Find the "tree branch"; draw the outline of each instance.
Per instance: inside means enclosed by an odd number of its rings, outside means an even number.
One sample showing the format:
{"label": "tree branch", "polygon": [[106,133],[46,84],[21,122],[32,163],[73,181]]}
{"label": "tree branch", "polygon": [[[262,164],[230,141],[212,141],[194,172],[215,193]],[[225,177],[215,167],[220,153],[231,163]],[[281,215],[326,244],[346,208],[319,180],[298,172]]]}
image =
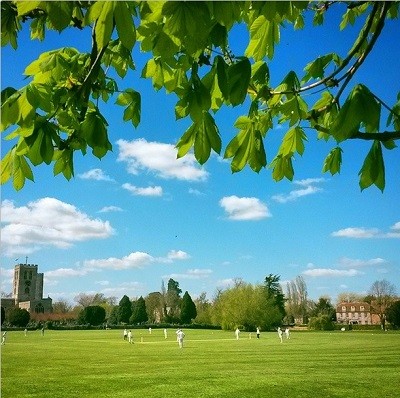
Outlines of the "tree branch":
{"label": "tree branch", "polygon": [[361,132],[359,131],[351,136],[349,139],[353,139],[372,140],[376,140],[382,142],[384,142],[394,140],[399,140],[400,138],[400,131],[387,131],[376,133],[369,133]]}
{"label": "tree branch", "polygon": [[335,98],[335,102],[339,102],[340,97],[345,88],[352,78],[357,70],[365,60],[368,55],[374,46],[384,26],[386,15],[390,6],[390,1],[389,3],[385,2],[382,8],[382,10],[372,38],[364,52],[360,56],[353,65],[338,81],[340,81],[345,78],[345,80],[338,92]]}

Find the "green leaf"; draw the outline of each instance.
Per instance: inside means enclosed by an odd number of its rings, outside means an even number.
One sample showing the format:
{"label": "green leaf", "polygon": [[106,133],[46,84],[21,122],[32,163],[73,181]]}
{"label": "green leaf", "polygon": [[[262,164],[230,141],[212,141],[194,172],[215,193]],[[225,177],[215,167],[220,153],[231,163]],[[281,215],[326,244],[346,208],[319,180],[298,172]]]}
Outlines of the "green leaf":
{"label": "green leaf", "polygon": [[335,147],[337,148],[333,148],[325,159],[322,171],[325,172],[329,171],[332,175],[333,175],[340,172],[342,160],[342,149],[339,147]]}
{"label": "green leaf", "polygon": [[211,2],[213,9],[213,15],[216,21],[223,26],[229,31],[233,25],[236,21],[240,21],[242,11],[243,3],[242,1],[234,1],[228,2],[220,1]]}
{"label": "green leaf", "polygon": [[218,129],[213,118],[208,112],[204,112],[202,119],[194,122],[183,135],[177,144],[178,152],[177,157],[179,158],[187,154],[191,147],[194,146],[194,153],[195,157],[200,164],[204,164],[209,158],[212,149],[219,154],[221,150],[221,140]]}
{"label": "green leaf", "polygon": [[279,24],[273,20],[269,20],[263,15],[259,15],[250,26],[250,40],[248,46],[245,51],[245,55],[248,57],[253,57],[255,61],[262,60],[267,55],[269,59],[272,59],[274,54],[274,47],[280,40],[280,35]]}
{"label": "green leaf", "polygon": [[33,181],[33,175],[30,167],[23,156],[16,155],[16,148],[14,147],[7,153],[1,161],[0,165],[1,173],[1,184],[6,183],[12,176],[13,182],[13,186],[16,191],[22,189],[25,183],[25,179],[27,178]]}
{"label": "green leaf", "polygon": [[293,126],[296,123],[307,118],[307,103],[298,95],[294,95],[289,99],[284,102],[278,109],[281,114],[281,118],[279,120],[279,124],[289,120],[289,126]]}
{"label": "green leaf", "polygon": [[273,90],[276,92],[283,91],[281,92],[294,91],[298,91],[300,88],[300,82],[295,72],[294,71],[290,71],[285,77],[281,83]]}
{"label": "green leaf", "polygon": [[175,85],[176,78],[172,69],[166,62],[162,62],[158,57],[157,59],[151,58],[146,64],[142,71],[142,77],[148,78],[152,78],[153,87],[157,90],[161,89],[163,86],[170,87],[171,81]]}
{"label": "green leaf", "polygon": [[178,148],[177,158],[180,158],[186,155],[193,145],[197,131],[196,128],[196,123],[193,123],[185,132],[178,142],[176,146],[176,148]]}
{"label": "green leaf", "polygon": [[1,46],[3,47],[9,44],[14,48],[12,49],[17,49],[17,35],[21,28],[20,19],[18,18],[18,14],[14,7],[14,4],[8,1],[3,1],[1,4]]}
{"label": "green leaf", "polygon": [[287,179],[291,181],[293,180],[294,172],[292,164],[292,157],[290,156],[283,156],[279,154],[271,163],[270,167],[273,169],[272,176],[275,181],[279,181],[286,177]]}
{"label": "green leaf", "polygon": [[108,139],[107,128],[107,123],[100,113],[95,110],[89,110],[86,114],[86,116],[84,120],[81,124],[80,136],[83,138],[92,149],[92,152],[96,157],[101,158],[112,148],[111,144]]}
{"label": "green leaf", "polygon": [[133,70],[135,69],[135,65],[132,59],[131,52],[118,40],[116,41],[111,41],[104,54],[102,61],[106,66],[111,66],[115,69],[120,78],[124,78],[129,69]]}
{"label": "green leaf", "polygon": [[270,75],[268,66],[266,62],[262,61],[258,61],[252,65],[252,71],[251,80],[254,84],[259,85],[266,85],[269,83],[269,79]]}
{"label": "green leaf", "polygon": [[237,119],[234,126],[241,129],[237,135],[230,141],[225,151],[224,158],[232,158],[231,167],[232,172],[239,172],[248,164],[254,172],[259,172],[261,168],[266,166],[266,155],[262,135],[259,129],[261,123],[259,121],[255,114],[253,120],[246,116],[242,116]]}
{"label": "green leaf", "polygon": [[55,152],[54,157],[55,162],[54,165],[53,172],[55,176],[61,173],[63,174],[65,178],[69,181],[74,175],[73,156],[73,151],[68,149],[64,150],[59,150]]}
{"label": "green leaf", "polygon": [[112,33],[114,26],[113,20],[114,16],[114,9],[117,2],[115,1],[108,1],[106,2],[96,2],[92,4],[88,11],[86,15],[86,24],[90,24],[90,22],[96,22],[95,28],[96,42],[100,50],[109,43]]}
{"label": "green leaf", "polygon": [[35,127],[32,134],[23,139],[29,149],[26,155],[30,160],[32,164],[36,166],[40,164],[44,161],[46,164],[50,164],[52,160],[54,151],[54,147],[52,139],[53,134],[55,131],[55,127],[44,119],[38,118],[35,123]]}
{"label": "green leaf", "polygon": [[136,38],[136,34],[132,16],[129,7],[125,1],[117,1],[115,5],[114,15],[116,27],[119,37],[124,47],[131,51],[135,42]]}
{"label": "green leaf", "polygon": [[330,63],[334,61],[336,65],[340,65],[341,61],[340,57],[335,53],[331,53],[323,56],[318,57],[313,61],[307,64],[304,69],[307,74],[300,80],[304,83],[312,79],[324,78],[325,70]]}
{"label": "green leaf", "polygon": [[244,101],[246,97],[251,75],[251,66],[250,61],[246,58],[242,58],[240,61],[229,66],[227,72],[227,76],[229,96],[229,100],[233,106],[239,105]]}
{"label": "green leaf", "polygon": [[330,132],[338,142],[348,139],[360,129],[361,124],[363,124],[367,132],[375,132],[379,130],[380,112],[380,105],[367,87],[361,84],[357,84],[353,89],[344,103],[331,127]]}
{"label": "green leaf", "polygon": [[186,54],[196,58],[203,52],[208,43],[209,35],[212,25],[209,9],[204,1],[170,1],[164,3],[162,10],[165,22],[163,28],[165,34],[178,38],[185,50]]}
{"label": "green leaf", "polygon": [[140,124],[141,110],[141,98],[140,93],[132,89],[128,89],[118,95],[116,102],[117,105],[127,106],[124,112],[123,121],[131,120],[134,126],[136,127]]}
{"label": "green leaf", "polygon": [[385,186],[385,170],[381,143],[378,141],[374,141],[372,145],[370,150],[365,159],[362,167],[359,173],[360,179],[359,184],[362,191],[367,188],[373,184],[376,185],[383,193]]}
{"label": "green leaf", "polygon": [[40,8],[42,2],[40,1],[17,1],[16,3],[18,14],[18,16],[22,16],[27,14],[36,9],[36,8]]}
{"label": "green leaf", "polygon": [[284,157],[288,156],[292,156],[295,152],[300,153],[298,154],[303,155],[304,151],[304,143],[307,139],[303,129],[297,125],[296,127],[292,128],[285,134],[278,152],[280,154]]}
{"label": "green leaf", "polygon": [[73,8],[73,2],[67,1],[48,1],[44,2],[46,8],[47,16],[51,24],[56,30],[60,32],[66,28],[70,23],[72,18]]}
{"label": "green leaf", "polygon": [[214,60],[214,65],[216,65],[216,72],[218,84],[219,88],[225,99],[228,99],[229,95],[228,75],[227,70],[228,72],[228,66],[222,56],[217,56]]}
{"label": "green leaf", "polygon": [[11,177],[12,173],[12,159],[15,153],[15,147],[8,152],[6,154],[1,160],[0,165],[1,184],[3,184],[7,182]]}
{"label": "green leaf", "polygon": [[51,96],[51,89],[48,85],[42,84],[36,84],[32,82],[26,86],[26,95],[27,99],[31,105],[35,108],[40,108],[46,112],[50,112],[53,108],[52,109]]}

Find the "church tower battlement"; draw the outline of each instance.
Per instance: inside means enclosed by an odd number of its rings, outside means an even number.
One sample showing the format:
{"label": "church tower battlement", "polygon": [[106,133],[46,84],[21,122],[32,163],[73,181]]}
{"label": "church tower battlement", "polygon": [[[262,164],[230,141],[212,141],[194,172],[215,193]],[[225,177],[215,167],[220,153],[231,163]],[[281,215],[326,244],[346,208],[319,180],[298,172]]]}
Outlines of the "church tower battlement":
{"label": "church tower battlement", "polygon": [[7,308],[13,306],[15,306],[26,309],[30,312],[39,313],[43,313],[52,312],[52,301],[51,297],[43,298],[44,273],[38,273],[38,265],[25,263],[25,264],[20,263],[15,265],[14,270],[14,278],[13,283],[12,298],[5,298],[1,300],[3,307]]}
{"label": "church tower battlement", "polygon": [[40,300],[43,296],[43,273],[38,273],[38,265],[34,264],[19,264],[15,266],[14,273],[14,279],[13,296],[17,302],[26,301],[36,300]]}

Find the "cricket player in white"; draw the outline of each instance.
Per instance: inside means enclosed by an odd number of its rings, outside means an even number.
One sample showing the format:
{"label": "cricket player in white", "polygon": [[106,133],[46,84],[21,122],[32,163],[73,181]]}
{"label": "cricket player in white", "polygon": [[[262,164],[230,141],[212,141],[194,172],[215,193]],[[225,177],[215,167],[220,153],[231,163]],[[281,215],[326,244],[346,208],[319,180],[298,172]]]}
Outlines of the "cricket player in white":
{"label": "cricket player in white", "polygon": [[184,333],[180,328],[177,333],[177,341],[178,339],[179,348],[183,348],[183,342],[185,335]]}

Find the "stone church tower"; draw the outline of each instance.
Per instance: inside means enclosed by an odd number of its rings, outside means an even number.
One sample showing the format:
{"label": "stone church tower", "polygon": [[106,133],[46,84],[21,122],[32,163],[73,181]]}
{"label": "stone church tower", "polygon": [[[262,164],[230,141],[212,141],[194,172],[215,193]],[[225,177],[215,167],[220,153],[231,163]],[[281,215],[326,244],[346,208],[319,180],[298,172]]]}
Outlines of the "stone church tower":
{"label": "stone church tower", "polygon": [[45,313],[52,312],[52,301],[51,297],[43,298],[43,283],[44,273],[38,273],[38,265],[28,264],[16,264],[14,270],[13,292],[11,299],[2,299],[2,306],[6,308],[14,305],[27,310],[31,313]]}

